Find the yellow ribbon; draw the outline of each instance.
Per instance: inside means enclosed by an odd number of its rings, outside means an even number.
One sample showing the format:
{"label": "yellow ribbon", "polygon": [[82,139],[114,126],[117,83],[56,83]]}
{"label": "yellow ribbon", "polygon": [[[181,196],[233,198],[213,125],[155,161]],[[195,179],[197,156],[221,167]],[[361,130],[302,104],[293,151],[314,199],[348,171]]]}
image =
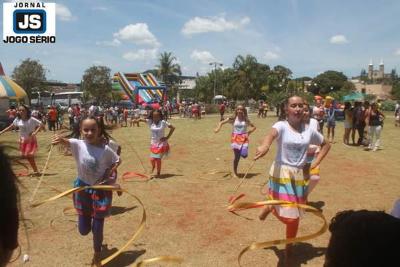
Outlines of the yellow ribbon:
{"label": "yellow ribbon", "polygon": [[244,254],[249,251],[259,249],[267,248],[273,246],[294,243],[309,240],[317,237],[321,235],[326,231],[328,227],[327,222],[324,216],[321,211],[311,206],[303,204],[299,204],[285,201],[275,200],[267,200],[269,201],[251,202],[241,202],[232,204],[228,206],[228,211],[236,211],[241,210],[268,205],[277,205],[302,208],[307,211],[312,213],[323,221],[323,224],[320,229],[316,232],[311,234],[289,239],[282,239],[263,242],[254,242],[245,248],[240,252],[238,256],[238,262],[241,267],[241,259]]}
{"label": "yellow ribbon", "polygon": [[[137,237],[142,231],[144,228],[147,216],[146,211],[144,205],[139,198],[127,191],[127,190],[108,185],[96,185],[92,186],[77,187],[70,189],[48,199],[31,205],[33,207],[37,207],[44,204],[81,191],[88,189],[115,191],[123,192],[137,200],[143,209],[142,218],[138,228],[134,233],[130,239],[119,249],[114,253],[101,261],[102,266],[108,263],[115,258],[121,254],[126,248],[130,246]],[[148,263],[159,262],[180,262],[183,260],[180,258],[168,256],[163,256],[161,257],[153,258],[137,263],[143,265]]]}
{"label": "yellow ribbon", "polygon": [[44,166],[42,170],[41,176],[37,184],[29,201],[29,202],[33,202],[34,198],[35,197],[42,182],[49,162],[53,147],[55,146],[53,145],[51,145],[48,154],[47,159]]}
{"label": "yellow ribbon", "polygon": [[169,256],[161,256],[153,258],[144,260],[134,265],[134,267],[139,267],[144,266],[151,263],[161,262],[178,263],[182,263],[183,261],[183,259],[179,257]]}

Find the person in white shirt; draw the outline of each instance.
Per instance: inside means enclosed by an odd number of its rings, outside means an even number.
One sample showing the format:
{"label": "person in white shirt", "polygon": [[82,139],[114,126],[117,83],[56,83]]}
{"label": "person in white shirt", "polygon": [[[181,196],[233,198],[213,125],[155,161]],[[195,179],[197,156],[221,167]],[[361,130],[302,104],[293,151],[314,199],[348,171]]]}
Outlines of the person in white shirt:
{"label": "person in white shirt", "polygon": [[[163,115],[161,110],[156,110],[152,109],[150,113],[148,119],[139,119],[135,121],[141,121],[147,123],[151,131],[150,158],[152,169],[152,175],[156,167],[157,169],[157,176],[155,177],[160,177],[161,173],[161,159],[169,153],[170,149],[168,142],[169,139],[173,133],[175,129],[173,125],[163,119]],[[168,134],[165,138],[165,131],[166,127],[170,129]]]}
{"label": "person in white shirt", "polygon": [[6,128],[0,132],[0,135],[8,131],[13,129],[18,128],[20,137],[19,142],[20,153],[22,157],[27,159],[32,168],[34,172],[33,175],[38,176],[40,175],[34,157],[38,147],[36,136],[39,131],[43,128],[43,124],[37,119],[31,116],[31,112],[28,106],[24,105],[19,105],[17,112],[17,116],[12,123]]}
{"label": "person in white shirt", "polygon": [[67,111],[69,120],[69,128],[71,131],[74,123],[74,111],[71,105],[70,105]]}
{"label": "person in white shirt", "polygon": [[[239,161],[241,157],[247,158],[248,154],[249,135],[256,130],[255,125],[249,120],[246,109],[242,105],[238,105],[236,109],[233,117],[228,118],[222,121],[220,121],[217,127],[213,132],[218,133],[223,125],[229,122],[233,124],[233,130],[231,136],[231,148],[233,149],[234,155],[233,167],[234,177],[239,177],[237,172]],[[249,125],[252,128],[248,131],[246,130]]]}
{"label": "person in white shirt", "polygon": [[[83,140],[76,139],[72,138],[68,139],[58,135],[53,138],[52,143],[55,145],[60,143],[70,148],[77,165],[77,177],[74,183],[74,187],[92,186],[102,184],[113,184],[113,179],[112,174],[116,172],[120,163],[120,159],[110,146],[105,144],[104,139],[109,140],[110,138],[104,128],[104,124],[94,117],[90,116],[82,120],[80,129]],[[103,238],[104,218],[109,215],[112,202],[112,191],[108,191],[96,189],[87,189],[75,193],[73,197],[74,206],[78,214],[78,228],[81,235],[87,235],[91,230],[93,233],[93,243],[94,253],[92,266],[100,266],[101,261],[100,256]]]}
{"label": "person in white shirt", "polygon": [[[305,195],[307,188],[307,182],[309,175],[309,170],[319,165],[330,149],[330,145],[326,143],[322,134],[308,126],[304,122],[304,100],[298,96],[292,96],[287,101],[285,105],[285,110],[288,118],[284,121],[279,121],[272,126],[272,130],[265,138],[262,144],[257,148],[255,159],[256,161],[267,154],[274,140],[277,140],[277,151],[275,160],[270,169],[268,182],[270,199],[287,201],[297,204],[302,204],[306,203]],[[280,221],[286,224],[286,238],[294,238],[297,234],[299,223],[299,218],[303,211],[297,207],[277,206],[272,207],[267,206],[259,215],[260,220],[264,220],[271,211],[277,216]],[[307,162],[307,152],[310,144],[321,145],[321,150],[317,157],[310,166],[305,167]],[[285,256],[287,260],[290,258],[291,250],[291,245],[286,245]]]}
{"label": "person in white shirt", "polygon": [[88,111],[88,115],[90,116],[94,116],[97,114],[95,114],[97,110],[97,108],[95,104],[93,104],[89,107]]}
{"label": "person in white shirt", "polygon": [[323,133],[324,121],[325,115],[325,111],[323,106],[321,102],[321,100],[316,100],[316,104],[313,108],[313,110],[312,117],[318,121],[319,125],[319,129],[322,135]]}

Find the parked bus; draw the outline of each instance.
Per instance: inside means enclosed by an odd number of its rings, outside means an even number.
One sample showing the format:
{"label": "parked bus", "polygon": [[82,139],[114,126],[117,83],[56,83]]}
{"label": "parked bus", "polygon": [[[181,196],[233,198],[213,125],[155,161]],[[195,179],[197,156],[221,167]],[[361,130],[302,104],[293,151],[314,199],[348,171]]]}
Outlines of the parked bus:
{"label": "parked bus", "polygon": [[31,104],[33,105],[42,106],[46,106],[51,105],[53,101],[52,98],[52,93],[51,93],[47,91],[43,91],[41,92],[32,92],[31,99]]}
{"label": "parked bus", "polygon": [[82,104],[83,94],[83,92],[79,92],[73,91],[75,92],[68,92],[56,93],[54,96],[54,102],[57,103],[63,103],[69,106],[69,105],[78,104]]}

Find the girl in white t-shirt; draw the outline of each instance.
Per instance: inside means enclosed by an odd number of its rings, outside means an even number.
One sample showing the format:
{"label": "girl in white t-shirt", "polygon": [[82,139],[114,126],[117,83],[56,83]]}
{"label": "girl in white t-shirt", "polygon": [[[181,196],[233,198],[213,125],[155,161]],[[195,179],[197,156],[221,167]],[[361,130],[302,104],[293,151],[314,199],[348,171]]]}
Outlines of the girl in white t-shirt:
{"label": "girl in white t-shirt", "polygon": [[[297,96],[292,96],[287,101],[285,107],[287,115],[287,120],[278,122],[273,125],[271,131],[265,138],[261,146],[257,148],[255,159],[256,160],[266,155],[273,141],[277,139],[277,152],[275,160],[270,169],[268,185],[269,187],[269,198],[271,199],[287,201],[300,204],[306,203],[305,196],[309,169],[319,165],[330,149],[330,145],[326,143],[323,136],[317,131],[306,125],[303,120],[304,112],[304,102],[302,98]],[[271,210],[278,218],[282,222],[286,225],[286,238],[292,238],[296,237],[299,224],[299,218],[301,214],[301,210],[294,207],[275,206],[272,208],[268,205],[261,213],[259,217],[263,221]],[[321,150],[317,157],[313,162],[309,168],[304,168],[307,162],[307,151],[310,144],[321,145]],[[287,244],[285,252],[286,257],[289,257],[291,250],[291,246]]]}
{"label": "girl in white t-shirt", "polygon": [[[161,169],[161,159],[168,154],[170,149],[169,147],[168,140],[174,132],[175,128],[173,125],[163,119],[163,115],[161,110],[151,110],[148,119],[140,119],[136,120],[137,122],[141,121],[147,123],[151,131],[150,158],[152,169],[152,175],[156,167],[157,169],[157,176],[155,177],[160,177]],[[165,131],[166,127],[170,129],[168,134],[165,138]]]}
{"label": "girl in white t-shirt", "polygon": [[32,168],[34,172],[33,175],[37,176],[40,175],[38,169],[36,165],[34,156],[38,148],[36,136],[37,134],[43,126],[41,122],[37,119],[31,116],[31,112],[28,106],[24,105],[19,105],[17,112],[17,116],[12,123],[6,128],[0,132],[0,135],[8,131],[13,129],[18,128],[20,137],[19,142],[20,153],[22,157],[27,159]]}
{"label": "girl in white t-shirt", "polygon": [[[231,136],[231,147],[233,150],[234,154],[233,169],[235,178],[239,176],[238,175],[237,170],[240,157],[246,158],[248,155],[249,135],[257,129],[252,122],[248,119],[247,111],[242,105],[238,105],[236,109],[233,117],[227,118],[220,122],[214,132],[218,133],[223,125],[229,122],[233,124],[233,130]],[[246,130],[249,125],[252,128],[248,131]]]}
{"label": "girl in white t-shirt", "polygon": [[[113,179],[112,174],[115,173],[120,163],[120,159],[110,146],[105,144],[104,140],[111,138],[104,129],[104,124],[100,122],[97,118],[90,116],[81,121],[80,129],[83,140],[72,138],[68,139],[57,135],[52,139],[52,144],[62,144],[70,147],[72,154],[76,161],[78,174],[77,178],[74,182],[74,187],[90,186],[101,184],[112,184]],[[112,191],[99,190],[95,189],[86,189],[73,195],[74,206],[78,213],[78,226],[80,234],[86,235],[92,230],[93,238],[94,255],[92,265],[100,266],[100,254],[103,240],[104,218],[109,215],[112,202]]]}

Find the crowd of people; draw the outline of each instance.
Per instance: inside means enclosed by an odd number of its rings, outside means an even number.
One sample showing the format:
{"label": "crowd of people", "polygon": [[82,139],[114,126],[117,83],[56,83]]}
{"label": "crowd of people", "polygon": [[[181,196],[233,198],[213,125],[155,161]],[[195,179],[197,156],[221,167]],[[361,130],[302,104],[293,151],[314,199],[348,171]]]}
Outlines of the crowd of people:
{"label": "crowd of people", "polygon": [[[359,101],[355,101],[354,104],[347,102],[344,103],[343,111],[344,119],[344,126],[343,145],[364,146],[367,150],[376,151],[380,149],[380,144],[381,132],[383,128],[385,116],[381,109],[380,102]],[[342,110],[332,103],[327,106],[320,100],[317,99],[312,111],[312,115],[318,122],[321,133],[324,132],[325,125],[327,129],[327,137],[330,143],[335,143],[335,133],[336,121],[338,118],[338,113]],[[396,107],[395,116],[398,116],[400,108]]]}
{"label": "crowd of people", "polygon": [[[277,151],[266,181],[269,199],[288,201],[295,204],[306,204],[310,194],[320,180],[319,167],[327,155],[334,140],[336,121],[336,109],[333,104],[329,106],[317,100],[313,108],[300,96],[291,96],[283,104],[278,122],[274,123],[261,145],[257,147],[253,161],[264,157],[269,151],[272,143],[277,142]],[[117,177],[117,170],[121,162],[121,146],[107,133],[107,126],[118,124],[125,127],[146,123],[150,130],[149,155],[152,177],[161,177],[162,160],[170,151],[169,140],[176,129],[167,119],[172,110],[168,107],[150,108],[145,109],[120,107],[107,107],[103,108],[94,104],[87,108],[74,105],[68,108],[69,127],[73,132],[69,135],[56,134],[50,143],[54,145],[61,145],[70,150],[76,164],[77,176],[73,183],[75,187],[99,185],[114,185],[118,188]],[[398,248],[397,241],[400,236],[400,220],[384,213],[363,211],[340,213],[332,219],[330,230],[332,234],[329,244],[325,266],[329,267],[342,266],[363,266],[362,253],[349,254],[354,250],[364,249],[364,243],[353,241],[358,238],[372,243],[379,239],[380,232],[391,234],[389,244],[395,246],[387,250],[391,252]],[[101,255],[105,218],[109,215],[112,202],[112,192],[90,188],[74,194],[73,199],[74,206],[78,214],[78,229],[81,236],[93,232],[93,266],[101,266]],[[354,145],[366,145],[364,130],[368,128],[368,148],[375,151],[379,148],[384,116],[377,103],[357,102],[353,106],[349,103],[345,103],[344,114],[345,131],[343,141],[347,146],[351,137]],[[28,106],[20,105],[14,112],[6,111],[15,116],[8,127],[1,131],[0,135],[13,129],[19,128],[19,147],[21,156],[27,159],[36,175],[40,175],[34,157],[38,147],[36,136],[47,122],[49,130],[56,130],[59,113],[55,107],[50,107],[46,114],[34,115]],[[250,120],[244,105],[237,105],[234,112],[230,117],[224,118],[226,103],[220,103],[219,108],[221,118],[214,131],[219,132],[222,126],[228,123],[232,124],[231,145],[233,152],[233,175],[238,178],[238,166],[240,159],[248,156],[250,136],[257,128]],[[9,203],[3,208],[10,217],[0,222],[0,232],[9,231],[6,236],[0,235],[0,256],[0,261],[7,262],[12,251],[17,245],[15,226],[18,230],[18,208],[16,201],[15,176],[9,166],[1,169],[2,181],[1,191],[11,187],[10,194],[0,193],[8,198],[0,204]],[[279,219],[286,227],[286,239],[296,238],[303,210],[299,207],[277,205],[264,208],[259,215],[259,220],[264,220],[271,213]],[[201,106],[197,103],[183,103],[177,107],[180,112],[182,106],[190,108],[191,117],[201,119]],[[292,245],[286,245],[285,258],[290,259],[293,249]],[[262,103],[263,108],[258,116],[263,117],[265,110],[269,108]],[[377,221],[381,222],[387,228],[378,230]],[[4,151],[0,148],[0,157],[7,161]],[[323,134],[325,123],[327,128],[327,139]],[[358,131],[358,139],[355,143],[355,131]],[[366,227],[358,227],[360,223]]]}

